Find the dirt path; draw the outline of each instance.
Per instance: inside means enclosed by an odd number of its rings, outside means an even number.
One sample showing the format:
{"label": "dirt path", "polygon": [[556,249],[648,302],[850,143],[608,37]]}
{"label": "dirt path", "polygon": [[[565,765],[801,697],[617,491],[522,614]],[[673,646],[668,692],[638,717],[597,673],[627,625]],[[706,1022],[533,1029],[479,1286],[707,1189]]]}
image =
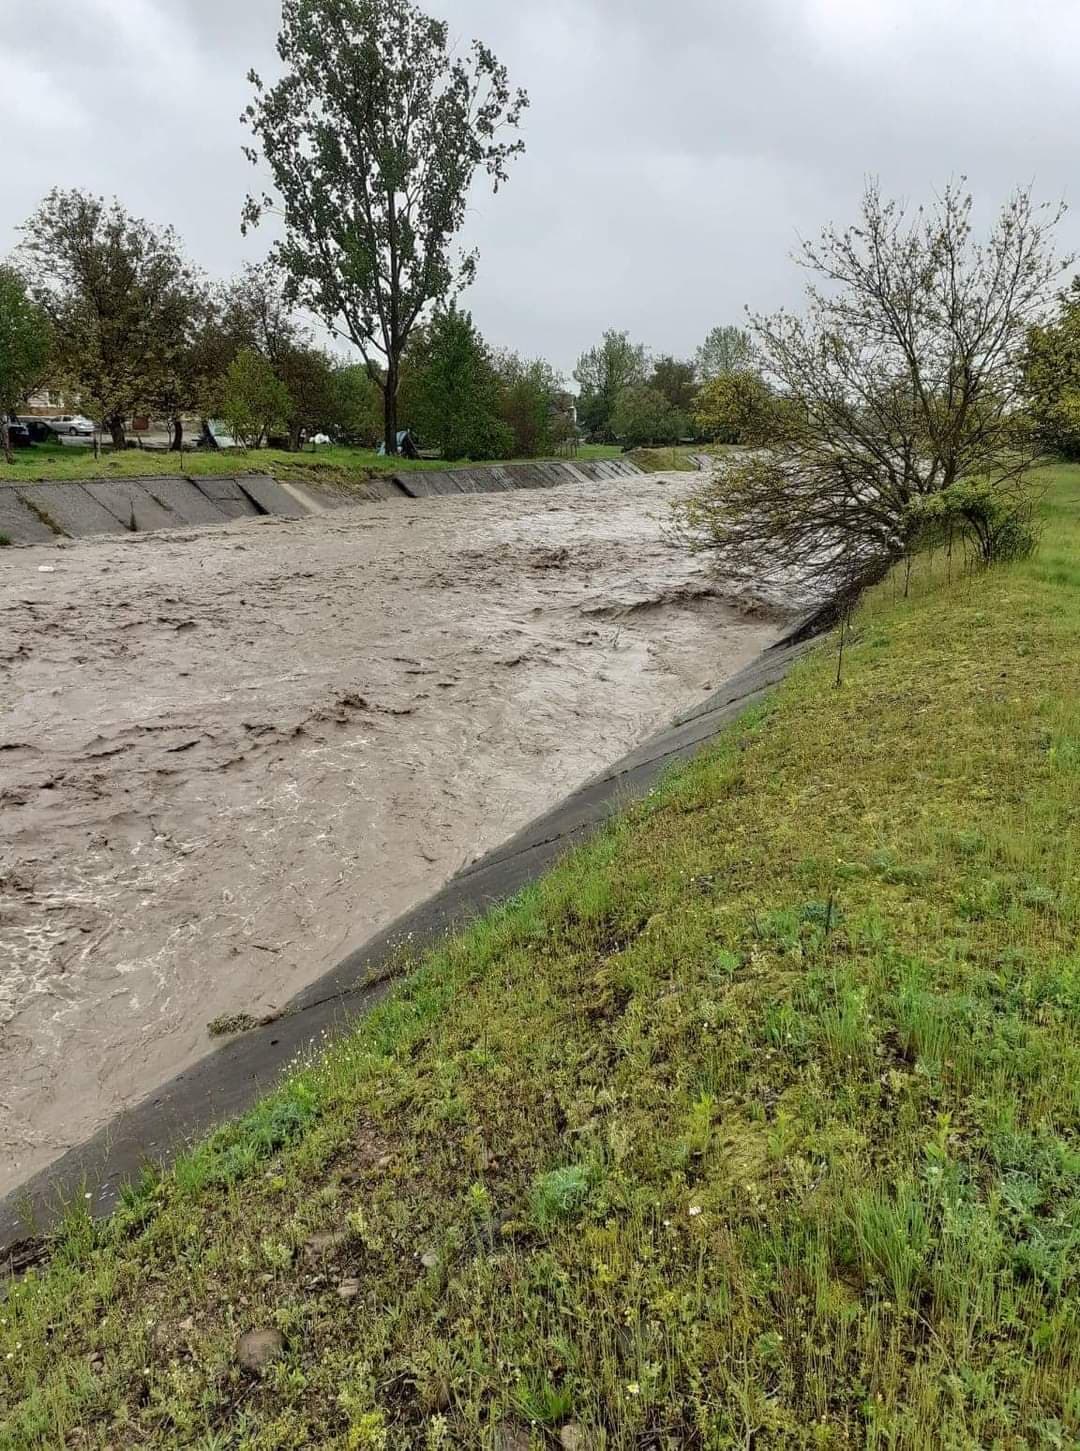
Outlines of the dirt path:
{"label": "dirt path", "polygon": [[780,612],[748,613],[718,596],[699,564],[663,538],[662,520],[686,476],[655,477],[557,490],[358,507],[296,522],[272,521],[0,552],[0,1194],[7,1191],[214,1045],[206,1026],[222,1014],[271,1012],[382,926],[748,660],[779,633]]}

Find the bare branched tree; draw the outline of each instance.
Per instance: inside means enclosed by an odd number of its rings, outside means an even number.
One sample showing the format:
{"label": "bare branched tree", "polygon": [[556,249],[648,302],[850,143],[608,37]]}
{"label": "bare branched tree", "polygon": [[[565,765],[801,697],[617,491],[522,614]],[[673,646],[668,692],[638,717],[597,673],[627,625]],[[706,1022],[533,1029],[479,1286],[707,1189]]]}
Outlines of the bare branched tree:
{"label": "bare branched tree", "polygon": [[994,490],[1017,490],[1034,459],[1035,447],[1024,428],[1022,363],[1029,326],[1042,315],[1059,276],[1071,260],[1055,258],[1051,237],[1064,209],[1037,204],[1026,188],[1010,197],[984,242],[973,234],[971,198],[960,182],[913,216],[868,185],[859,224],[841,231],[831,226],[796,254],[811,274],[806,313],[750,317],[768,379],[783,402],[779,435],[771,448],[718,472],[681,507],[680,524],[695,543],[715,550],[727,573],[764,582],[795,574],[824,593],[878,576],[909,547],[919,524],[918,501],[976,475]]}

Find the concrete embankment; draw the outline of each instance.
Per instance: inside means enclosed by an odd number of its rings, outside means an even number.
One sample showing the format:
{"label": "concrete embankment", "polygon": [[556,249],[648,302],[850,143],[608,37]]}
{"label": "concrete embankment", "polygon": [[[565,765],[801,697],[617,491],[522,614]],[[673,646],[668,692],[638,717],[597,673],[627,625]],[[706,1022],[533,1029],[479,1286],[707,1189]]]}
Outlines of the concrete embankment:
{"label": "concrete embankment", "polygon": [[[59,539],[227,523],[239,519],[269,516],[294,519],[322,511],[319,502],[304,490],[261,474],[235,475],[179,475],[116,480],[46,481],[0,485],[0,532],[11,544],[37,544]],[[355,501],[376,501],[504,492],[633,477],[643,472],[627,459],[600,461],[523,463],[489,467],[404,471],[371,479],[354,491]]]}

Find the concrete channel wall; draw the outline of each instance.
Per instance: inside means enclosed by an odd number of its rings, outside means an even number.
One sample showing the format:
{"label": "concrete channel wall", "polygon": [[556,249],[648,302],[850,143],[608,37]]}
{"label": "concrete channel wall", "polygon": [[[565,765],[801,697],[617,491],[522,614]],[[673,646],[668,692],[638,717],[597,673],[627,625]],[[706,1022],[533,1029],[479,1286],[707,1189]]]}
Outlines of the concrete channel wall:
{"label": "concrete channel wall", "polygon": [[0,485],[0,531],[13,544],[43,543],[56,538],[76,538],[129,531],[142,532],[186,526],[226,523],[233,519],[277,515],[296,518],[309,512],[305,506],[268,477],[262,475],[197,477],[177,476],[90,480],[84,482],[50,481]]}
{"label": "concrete channel wall", "polygon": [[467,467],[444,470],[403,471],[390,476],[390,481],[404,494],[412,498],[421,498],[556,487],[575,482],[613,480],[640,475],[644,472],[628,458],[598,461],[538,461],[472,468]]}
{"label": "concrete channel wall", "polygon": [[[267,516],[294,518],[321,511],[314,501],[307,505],[303,491],[284,486],[264,474],[243,475],[169,476],[77,482],[49,481],[0,485],[0,532],[11,544],[37,544],[60,538],[79,538],[93,535],[225,523],[237,519]],[[412,499],[552,487],[584,480],[614,480],[643,472],[626,458],[601,461],[537,462],[444,470],[403,471],[369,480],[356,491],[355,499],[368,502],[407,498]]]}

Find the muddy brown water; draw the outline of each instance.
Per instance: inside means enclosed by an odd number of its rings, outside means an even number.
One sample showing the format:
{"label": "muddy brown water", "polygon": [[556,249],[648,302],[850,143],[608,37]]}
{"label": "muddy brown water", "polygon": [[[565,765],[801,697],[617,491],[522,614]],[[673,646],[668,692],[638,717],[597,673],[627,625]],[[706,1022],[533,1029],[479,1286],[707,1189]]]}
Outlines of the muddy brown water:
{"label": "muddy brown water", "polygon": [[0,552],[0,1186],[6,1193],[214,1046],[207,1024],[223,1015],[272,1013],[359,944],[755,656],[778,636],[789,613],[779,599],[748,607],[665,535],[664,521],[687,476],[665,475],[515,494],[364,505],[298,521],[260,520],[220,528],[105,538]]}

